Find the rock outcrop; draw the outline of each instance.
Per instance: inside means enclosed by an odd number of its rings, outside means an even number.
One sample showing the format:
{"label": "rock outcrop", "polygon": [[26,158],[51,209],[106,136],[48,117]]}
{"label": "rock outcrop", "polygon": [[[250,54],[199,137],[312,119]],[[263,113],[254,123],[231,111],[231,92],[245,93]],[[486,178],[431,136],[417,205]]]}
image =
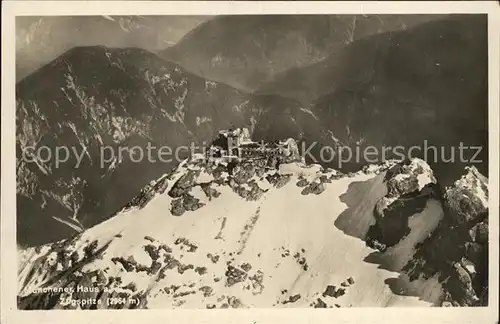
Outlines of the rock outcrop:
{"label": "rock outcrop", "polygon": [[[414,281],[439,277],[439,294],[421,303],[463,306],[487,304],[488,187],[486,180],[473,168],[442,195],[430,168],[424,161],[416,159],[405,162],[393,161],[371,166],[347,175],[316,165],[306,165],[292,157],[292,162],[277,165],[268,162],[277,158],[285,161],[291,154],[264,150],[250,158],[204,157],[196,156],[181,163],[173,172],[153,181],[112,218],[67,240],[20,251],[19,295],[18,304],[20,309],[102,309],[178,307],[227,308],[283,306],[325,308],[375,304],[405,299],[399,293],[383,297],[387,292],[386,268],[408,277],[403,287],[410,287]],[[363,181],[370,185],[367,196],[355,196],[356,202],[373,222],[367,226],[366,242],[349,239],[331,223],[343,207],[335,200],[346,193],[351,184]],[[440,215],[428,207],[433,204],[443,205],[447,215],[438,223]],[[430,221],[437,223],[422,230],[414,224]],[[308,280],[307,284],[288,290],[298,280]],[[384,267],[375,268],[366,262],[383,261]],[[365,291],[366,278],[372,278]],[[352,285],[361,286],[351,291]]]}
{"label": "rock outcrop", "polygon": [[465,175],[446,190],[444,196],[445,216],[431,236],[421,244],[413,259],[405,267],[411,278],[429,277],[439,273],[439,279],[443,284],[445,295],[443,299],[443,305],[450,306],[483,306],[488,304],[488,180],[478,172],[474,166],[466,169]]}
{"label": "rock outcrop", "polygon": [[409,220],[411,216],[424,210],[429,199],[439,199],[439,190],[432,170],[423,160],[417,159],[412,160],[395,164],[387,169],[384,179],[387,189],[387,195],[379,200],[376,205],[374,211],[375,224],[371,226],[366,239],[368,245],[381,250],[385,250],[388,247],[394,246],[410,233]]}

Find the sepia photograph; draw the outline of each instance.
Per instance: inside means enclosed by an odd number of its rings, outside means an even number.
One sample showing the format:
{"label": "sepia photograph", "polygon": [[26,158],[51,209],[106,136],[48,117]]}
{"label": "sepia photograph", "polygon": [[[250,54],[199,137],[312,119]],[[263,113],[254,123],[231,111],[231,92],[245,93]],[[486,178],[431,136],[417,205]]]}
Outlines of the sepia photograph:
{"label": "sepia photograph", "polygon": [[[5,216],[2,196],[2,217],[12,217],[15,228],[9,262],[16,269],[15,302],[18,311],[160,309],[230,309],[401,308],[490,308],[497,303],[498,280],[491,281],[491,259],[498,266],[498,205],[498,178],[498,162],[490,159],[498,155],[498,122],[492,119],[490,89],[489,15],[485,13],[261,13],[215,14],[207,9],[207,14],[55,15],[20,15],[15,17],[15,65],[11,67],[15,101],[1,108],[14,110],[10,136],[15,144],[15,170],[2,170],[2,195],[6,189],[4,172],[15,178],[14,214]],[[7,154],[2,147],[2,169]]]}

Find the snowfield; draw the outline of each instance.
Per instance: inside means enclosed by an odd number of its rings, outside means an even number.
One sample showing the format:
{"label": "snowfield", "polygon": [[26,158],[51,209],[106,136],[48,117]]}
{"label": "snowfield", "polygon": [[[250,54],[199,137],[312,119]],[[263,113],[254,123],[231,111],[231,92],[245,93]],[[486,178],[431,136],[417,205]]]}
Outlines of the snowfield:
{"label": "snowfield", "polygon": [[[95,250],[103,249],[101,256],[83,264],[77,273],[101,273],[104,281],[110,281],[111,277],[120,277],[120,286],[113,286],[114,292],[142,293],[146,295],[147,308],[310,307],[429,306],[438,305],[443,294],[441,285],[435,277],[410,282],[401,269],[412,258],[416,244],[423,241],[436,227],[443,216],[442,204],[429,198],[425,210],[409,218],[410,233],[396,245],[383,252],[368,247],[362,239],[375,221],[373,214],[376,203],[387,194],[385,172],[363,173],[338,177],[324,184],[325,190],[319,194],[302,194],[303,188],[296,185],[302,178],[314,183],[323,173],[319,166],[306,167],[299,164],[282,165],[278,171],[268,172],[262,177],[252,177],[263,190],[269,189],[257,200],[245,200],[226,185],[211,185],[221,195],[209,198],[199,186],[191,188],[190,194],[204,204],[200,209],[185,212],[182,216],[173,216],[170,210],[173,198],[167,194],[177,180],[191,167],[184,162],[171,177],[164,193],[158,193],[142,208],[135,207],[124,210],[112,218],[84,232],[69,244],[69,253],[74,252],[81,258],[91,242],[97,241]],[[19,279],[21,296],[27,296],[37,288],[57,284],[49,282],[51,275],[36,264],[38,257],[44,263],[44,253],[49,253],[50,247],[46,246],[37,251],[29,249],[21,253]],[[280,188],[273,187],[264,176],[275,173],[290,176],[289,181]],[[212,176],[204,172],[195,180],[201,182],[214,180]],[[135,267],[129,267],[118,259],[129,260],[132,256]],[[52,263],[57,262],[56,253],[51,251]],[[423,187],[420,176],[419,187]]]}

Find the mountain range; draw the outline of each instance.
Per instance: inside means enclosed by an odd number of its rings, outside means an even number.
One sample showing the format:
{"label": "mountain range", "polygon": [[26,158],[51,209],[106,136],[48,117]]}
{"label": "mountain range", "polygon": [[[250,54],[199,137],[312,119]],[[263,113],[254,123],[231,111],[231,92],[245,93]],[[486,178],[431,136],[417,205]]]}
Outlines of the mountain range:
{"label": "mountain range", "polygon": [[76,46],[92,46],[101,45],[111,47],[137,47],[152,51],[157,51],[173,45],[189,31],[194,27],[210,18],[209,16],[74,16],[17,16],[16,21],[16,80],[19,81],[23,78],[70,49]]}
{"label": "mountain range", "polygon": [[[487,246],[484,231],[487,227],[488,123],[487,19],[480,15],[436,16],[236,16],[179,18],[179,28],[154,34],[165,22],[139,17],[92,17],[85,30],[106,30],[111,35],[142,35],[145,29],[127,28],[148,20],[152,37],[118,37],[112,42],[104,34],[80,44],[64,41],[78,29],[68,17],[61,26],[72,26],[61,37],[51,36],[42,25],[23,36],[31,44],[18,52],[19,81],[16,86],[17,196],[17,239],[21,249],[20,308],[57,308],[61,294],[33,293],[34,288],[86,286],[99,288],[83,297],[110,299],[98,293],[105,287],[113,297],[137,298],[138,304],[123,307],[153,307],[167,304],[176,307],[304,306],[325,307],[416,305],[484,305]],[[408,161],[368,167],[366,156],[344,162],[307,160],[282,167],[255,165],[248,161],[239,166],[204,164],[183,151],[178,160],[162,162],[138,158],[130,149],[144,150],[150,145],[174,149],[192,144],[212,144],[221,130],[247,127],[254,141],[272,143],[292,137],[299,144],[318,144],[310,151],[317,159],[323,146],[342,149],[424,146],[424,142],[444,149],[446,158],[460,145],[483,147],[473,168],[470,161],[443,161],[421,161],[422,151]],[[72,153],[63,164],[32,154],[43,147],[52,152],[65,147],[82,154],[80,159]],[[157,51],[167,34],[180,41]],[[104,147],[115,153],[102,162]],[[188,183],[172,189],[181,177]],[[272,229],[280,226],[288,229],[281,234]],[[120,159],[116,154],[122,148],[128,149]],[[351,249],[338,251],[338,243]]]}
{"label": "mountain range", "polygon": [[[162,162],[136,158],[129,153],[118,155],[120,148],[142,147],[145,151],[147,146],[176,148],[194,143],[200,144],[215,137],[217,130],[244,125],[255,128],[270,129],[269,123],[265,117],[258,117],[270,110],[274,112],[297,109],[295,101],[268,95],[254,96],[213,81],[208,81],[186,72],[175,64],[163,60],[153,53],[138,48],[112,49],[101,47],[81,47],[72,49],[17,84],[16,89],[17,100],[18,196],[18,237],[21,243],[30,245],[67,236],[73,229],[62,230],[52,219],[60,214],[77,218],[86,225],[92,225],[122,207],[147,183],[175,165],[176,160]],[[34,151],[46,146],[54,154],[58,147],[85,153],[85,157],[78,165],[77,154],[71,154],[69,160],[57,166],[55,159],[46,160]],[[104,157],[103,147],[108,147],[113,156]],[[25,159],[21,158],[26,151],[33,152]]]}
{"label": "mountain range", "polygon": [[177,44],[159,52],[160,56],[184,66],[192,72],[211,80],[220,81],[242,90],[253,91],[259,88],[261,84],[272,79],[275,75],[293,68],[303,67],[319,62],[336,53],[347,45],[366,36],[388,31],[405,30],[421,23],[442,18],[445,15],[241,15],[237,16],[218,16],[198,26],[185,35]]}

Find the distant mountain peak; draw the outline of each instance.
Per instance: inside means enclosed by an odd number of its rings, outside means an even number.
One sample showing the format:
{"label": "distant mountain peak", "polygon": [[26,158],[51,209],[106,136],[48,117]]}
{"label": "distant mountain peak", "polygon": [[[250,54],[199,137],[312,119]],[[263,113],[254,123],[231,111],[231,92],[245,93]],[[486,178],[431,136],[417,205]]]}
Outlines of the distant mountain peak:
{"label": "distant mountain peak", "polygon": [[262,84],[271,80],[275,75],[293,68],[304,67],[320,61],[335,53],[347,45],[366,36],[386,31],[405,29],[426,21],[442,18],[441,15],[374,15],[244,15],[240,16],[220,16],[201,24],[189,32],[175,45],[159,52],[161,56],[173,60],[193,73],[248,91],[258,90]]}

